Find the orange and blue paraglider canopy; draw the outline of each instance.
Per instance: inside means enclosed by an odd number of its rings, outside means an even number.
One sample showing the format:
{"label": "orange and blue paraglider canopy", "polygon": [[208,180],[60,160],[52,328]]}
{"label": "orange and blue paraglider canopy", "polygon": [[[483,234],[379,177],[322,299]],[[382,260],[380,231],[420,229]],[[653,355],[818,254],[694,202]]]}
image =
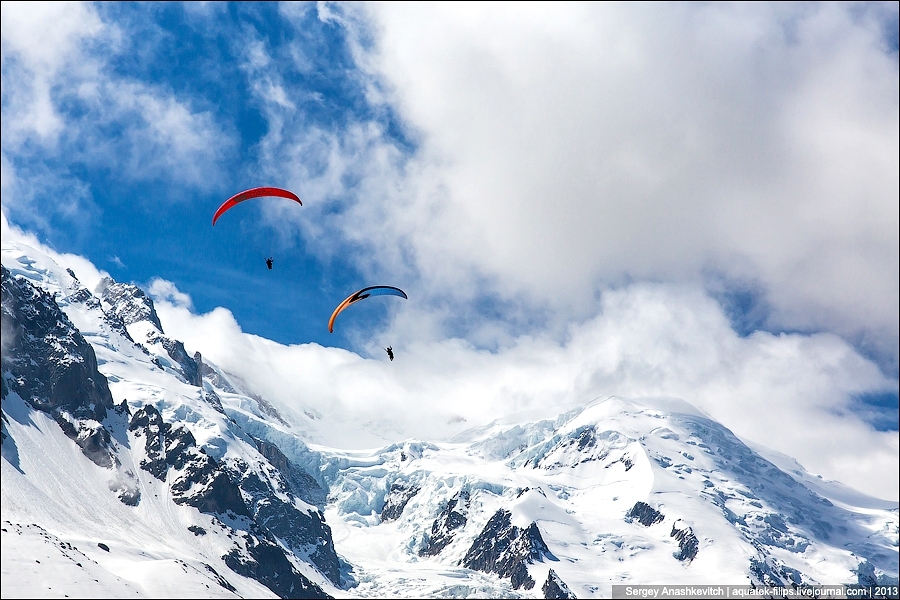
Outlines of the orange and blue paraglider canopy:
{"label": "orange and blue paraglider canopy", "polygon": [[302,205],[302,202],[298,196],[292,192],[288,190],[276,187],[258,187],[243,191],[233,196],[227,200],[218,208],[213,217],[212,224],[214,226],[221,215],[238,204],[246,200],[263,197],[280,197],[292,200]]}
{"label": "orange and blue paraglider canopy", "polygon": [[333,327],[335,320],[340,313],[352,304],[359,301],[373,296],[384,295],[393,295],[408,299],[407,294],[402,290],[396,287],[390,286],[370,286],[357,291],[352,294],[339,304],[330,317],[328,325],[329,332],[333,334]]}

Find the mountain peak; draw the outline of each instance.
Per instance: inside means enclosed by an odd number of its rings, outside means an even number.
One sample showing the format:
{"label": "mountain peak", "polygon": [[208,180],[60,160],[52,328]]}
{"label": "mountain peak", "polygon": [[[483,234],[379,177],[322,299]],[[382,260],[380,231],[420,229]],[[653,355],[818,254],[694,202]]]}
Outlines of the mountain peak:
{"label": "mountain peak", "polygon": [[142,289],[132,284],[120,283],[109,277],[104,277],[96,287],[95,293],[100,299],[106,311],[121,319],[126,326],[145,321],[152,325],[161,334],[165,333],[155,309],[152,299],[147,296]]}
{"label": "mountain peak", "polygon": [[165,335],[151,299],[137,287],[104,278],[93,297],[73,273],[12,244],[3,249],[3,596],[35,595],[49,579],[72,595],[179,597],[213,595],[249,597],[608,597],[615,583],[688,584],[718,580],[736,584],[791,586],[860,582],[897,583],[898,507],[865,502],[841,488],[820,483],[793,461],[785,471],[719,423],[681,400],[605,396],[550,418],[530,420],[523,413],[470,429],[449,441],[389,440],[380,449],[350,450],[307,443],[302,412],[319,427],[363,435],[370,425],[327,410],[321,400],[303,398],[302,409],[254,389],[252,373],[227,371]]}

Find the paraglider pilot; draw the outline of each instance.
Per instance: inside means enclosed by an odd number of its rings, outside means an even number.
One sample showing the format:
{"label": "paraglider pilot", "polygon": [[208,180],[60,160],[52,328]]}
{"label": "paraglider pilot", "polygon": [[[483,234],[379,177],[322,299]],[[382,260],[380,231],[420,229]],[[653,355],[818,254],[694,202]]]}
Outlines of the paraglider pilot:
{"label": "paraglider pilot", "polygon": [[273,258],[270,257],[266,259],[266,264],[269,270],[272,270],[273,268]]}
{"label": "paraglider pilot", "polygon": [[385,349],[390,359],[390,361],[393,361],[394,360],[394,356],[393,351],[391,346],[390,346],[386,348]]}

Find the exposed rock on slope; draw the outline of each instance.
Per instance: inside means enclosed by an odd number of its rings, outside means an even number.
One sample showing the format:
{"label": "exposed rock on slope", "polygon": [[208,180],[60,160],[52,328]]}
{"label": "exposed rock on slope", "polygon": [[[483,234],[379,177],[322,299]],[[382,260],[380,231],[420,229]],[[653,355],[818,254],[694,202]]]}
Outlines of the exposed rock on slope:
{"label": "exposed rock on slope", "polygon": [[[181,402],[180,420],[168,421],[154,402],[114,403],[107,378],[99,372],[95,350],[48,292],[2,268],[3,388],[4,410],[10,393],[34,409],[50,414],[65,434],[76,442],[88,458],[111,473],[109,489],[128,505],[140,504],[140,479],[121,462],[129,462],[166,486],[172,503],[194,508],[214,519],[203,526],[192,524],[187,529],[191,535],[231,539],[230,548],[219,558],[238,575],[253,578],[281,597],[331,597],[296,566],[305,564],[340,586],[340,565],[328,527],[320,510],[300,497],[324,503],[324,492],[314,479],[286,459],[273,445],[251,438],[226,417],[218,395],[211,386],[194,394],[165,374],[153,375],[168,388],[190,394],[182,398],[166,390],[162,407]],[[181,342],[163,337],[152,301],[136,287],[106,279],[100,287],[106,298],[102,304],[68,271],[71,281],[65,303],[94,327],[95,335],[108,353],[124,346],[133,347],[132,356],[142,357],[133,367],[165,364],[164,352],[181,367],[165,372],[189,384],[203,387],[199,354],[191,359]],[[151,326],[145,337],[151,347],[140,350],[124,327],[144,322]],[[236,588],[211,565],[202,562],[224,589],[235,592]],[[190,424],[204,423],[206,444],[199,444]],[[214,419],[224,428],[217,431],[205,406],[210,404],[220,415]],[[8,456],[6,445],[15,443],[4,427],[4,461]],[[207,446],[220,454],[218,459],[207,451]],[[228,446],[232,452],[223,454],[217,450]],[[108,329],[96,328],[98,323],[107,323]]]}
{"label": "exposed rock on slope", "polygon": [[648,504],[638,500],[633,507],[626,513],[626,519],[635,519],[641,524],[645,526],[649,526],[663,521],[665,517],[662,513],[653,508]]}
{"label": "exposed rock on slope", "polygon": [[429,538],[419,552],[419,556],[433,556],[439,554],[454,538],[458,530],[464,527],[467,522],[466,515],[470,507],[470,496],[468,490],[461,490],[448,501],[438,517],[433,522]]}
{"label": "exposed rock on slope", "polygon": [[10,390],[15,392],[36,409],[51,414],[69,437],[76,441],[86,456],[100,466],[112,466],[115,460],[110,445],[110,433],[101,425],[114,405],[106,377],[99,373],[95,351],[59,307],[54,297],[21,278],[13,277],[5,267],[0,267],[2,274],[3,399]]}
{"label": "exposed rock on slope", "polygon": [[94,293],[99,297],[104,308],[108,313],[120,319],[126,326],[138,322],[146,320],[153,324],[159,332],[163,334],[163,329],[151,299],[139,288],[131,284],[117,282],[107,276],[100,281]]}
{"label": "exposed rock on slope", "polygon": [[418,487],[399,482],[391,484],[389,492],[386,498],[385,504],[381,512],[381,519],[386,522],[395,520],[399,518],[409,500],[419,492]]}
{"label": "exposed rock on slope", "polygon": [[543,597],[548,600],[573,600],[577,597],[570,591],[568,587],[551,567],[548,572],[548,577],[542,587]]}
{"label": "exposed rock on slope", "polygon": [[523,530],[511,524],[511,512],[502,508],[493,515],[472,545],[461,562],[466,567],[481,571],[495,573],[501,577],[507,577],[511,579],[513,589],[531,589],[536,584],[528,572],[527,565],[539,560],[550,553],[535,522]]}

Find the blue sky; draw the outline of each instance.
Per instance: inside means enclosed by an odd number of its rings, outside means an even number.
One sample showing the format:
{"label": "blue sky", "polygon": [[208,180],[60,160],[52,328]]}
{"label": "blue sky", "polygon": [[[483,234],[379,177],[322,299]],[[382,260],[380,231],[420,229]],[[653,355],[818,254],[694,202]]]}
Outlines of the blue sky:
{"label": "blue sky", "polygon": [[[102,90],[103,97],[80,98],[75,81],[53,91],[53,103],[67,124],[54,147],[26,143],[6,156],[28,190],[28,206],[10,209],[10,219],[34,227],[59,250],[83,254],[118,279],[143,283],[160,276],[176,283],[203,313],[219,305],[231,308],[246,330],[284,343],[315,342],[348,345],[342,330],[330,336],[325,326],[333,306],[354,289],[374,283],[349,255],[321,256],[308,247],[316,242],[297,229],[277,229],[260,215],[270,200],[257,200],[229,213],[214,229],[210,224],[213,212],[226,198],[243,189],[265,185],[288,186],[306,200],[293,219],[326,218],[321,199],[304,192],[303,179],[264,155],[270,118],[291,138],[315,127],[327,129],[376,118],[390,127],[389,110],[374,111],[366,101],[339,26],[321,22],[313,5],[299,9],[295,22],[282,16],[276,3],[239,3],[191,8],[178,4],[108,4],[91,6],[95,18],[116,29],[115,40],[100,36],[83,41],[84,51],[96,64],[105,87],[137,87],[154,102],[170,102],[186,113],[173,127],[193,128],[194,139],[175,164],[168,162],[169,144],[178,144],[178,130],[155,135],[138,107],[117,105],[116,90]],[[274,75],[289,97],[291,109],[270,105],[253,90]],[[258,73],[248,63],[250,52],[264,53],[272,63]],[[302,154],[296,158],[314,177],[323,160]],[[274,256],[276,268],[268,273],[263,260]],[[310,61],[298,66],[296,54],[302,52]],[[381,326],[384,311],[372,315]],[[326,211],[341,211],[340,200]]]}
{"label": "blue sky", "polygon": [[[898,358],[898,67],[896,3],[719,5],[480,4],[74,3],[3,3],[2,202],[6,220],[59,252],[80,255],[118,280],[136,283],[199,318],[223,306],[241,330],[290,346],[310,343],[352,351],[367,360],[384,360],[383,346],[393,345],[399,359],[418,348],[455,345],[473,357],[555,356],[585,382],[584,393],[669,393],[703,405],[703,382],[751,370],[762,333],[784,345],[784,364],[796,359],[815,371],[845,373],[795,393],[832,399],[814,410],[849,415],[896,445]],[[623,336],[607,378],[572,353],[583,336],[612,328]],[[326,324],[333,308],[352,291],[373,284],[399,285],[411,299],[378,298],[345,312],[331,335]],[[235,192],[262,185],[287,187],[303,198],[303,207],[278,198],[247,201],[210,226],[214,209]],[[749,390],[714,406],[723,421],[757,410]],[[679,372],[647,357],[677,355],[679,347],[687,353]],[[857,367],[835,368],[833,344]],[[732,350],[708,350],[725,334]],[[650,386],[632,385],[645,367]],[[627,362],[632,351],[654,365]],[[609,340],[601,336],[586,346],[602,349]],[[788,372],[786,390],[803,378]]]}

